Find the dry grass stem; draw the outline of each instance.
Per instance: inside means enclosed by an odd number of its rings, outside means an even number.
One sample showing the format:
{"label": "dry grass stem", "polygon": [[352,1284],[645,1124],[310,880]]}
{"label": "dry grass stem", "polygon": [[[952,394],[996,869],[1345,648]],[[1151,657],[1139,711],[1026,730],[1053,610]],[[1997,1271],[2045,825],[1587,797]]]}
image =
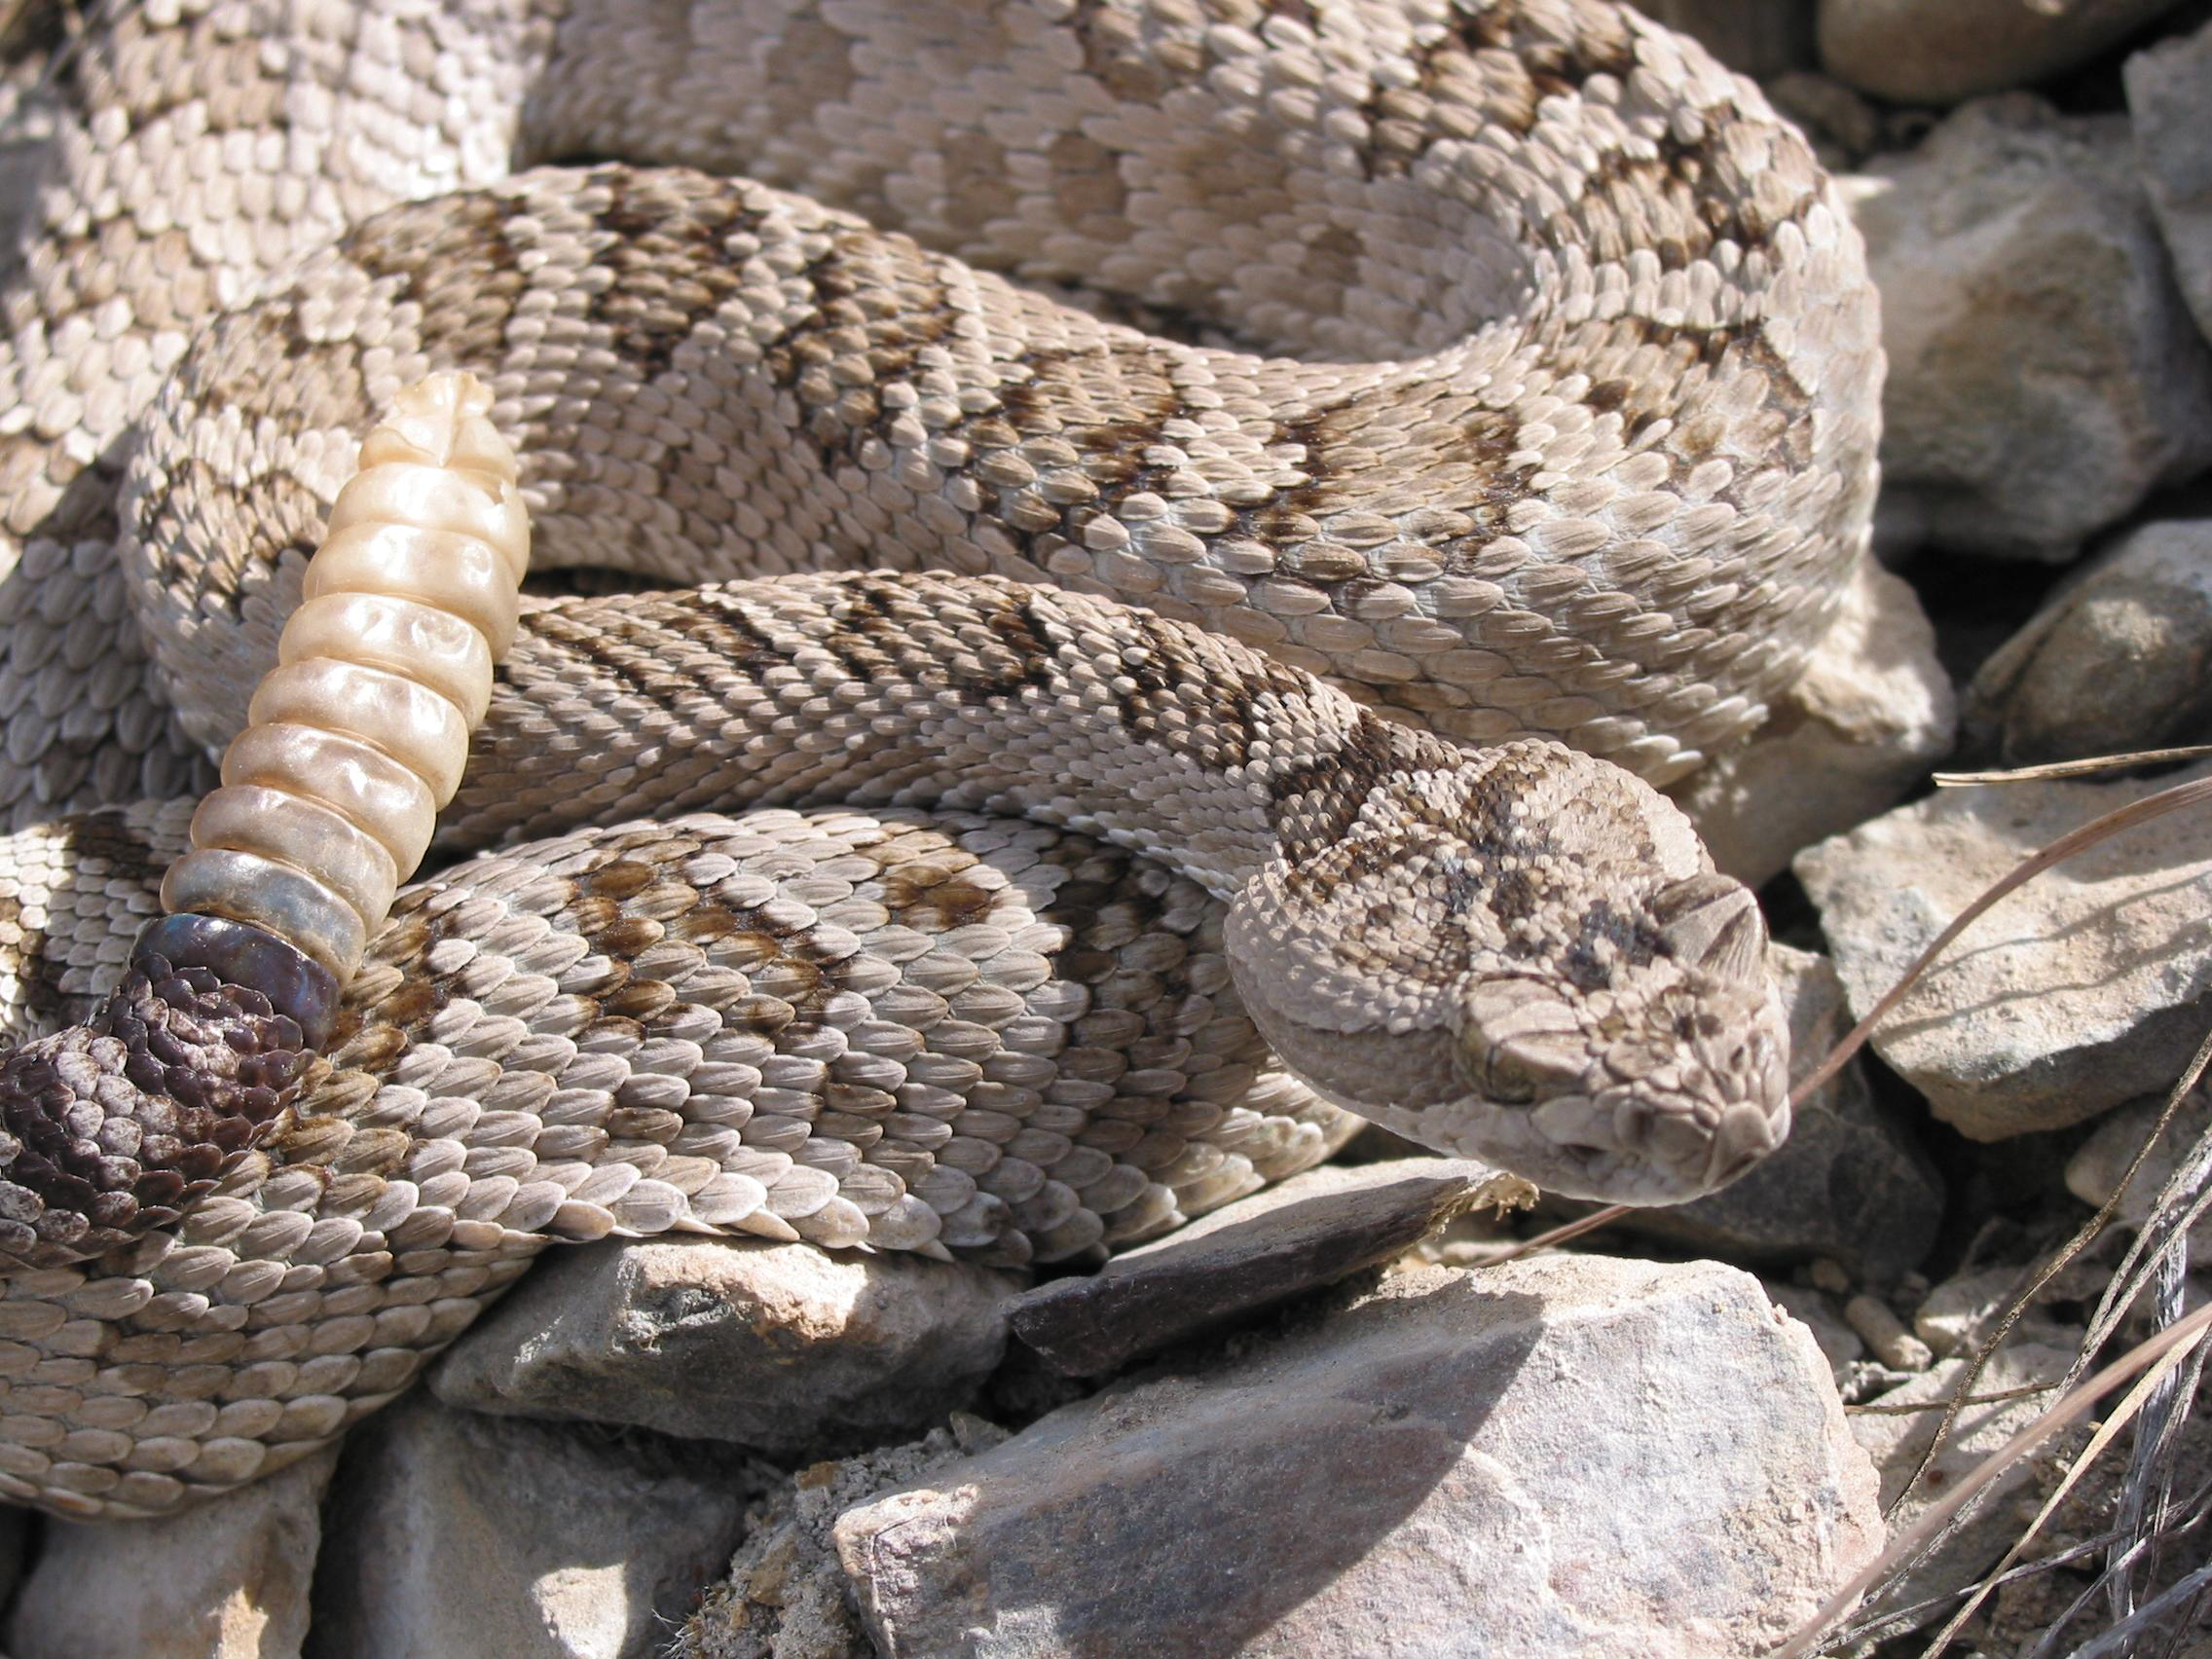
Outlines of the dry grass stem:
{"label": "dry grass stem", "polygon": [[2065,779],[2134,767],[2189,761],[2212,756],[2212,744],[2143,751],[2009,769],[1972,772],[1936,772],[1931,779],[1939,788]]}
{"label": "dry grass stem", "polygon": [[1932,1541],[1953,1517],[2004,1472],[2053,1434],[2075,1422],[2109,1392],[2184,1344],[2193,1345],[2212,1327],[2212,1303],[2139,1345],[2055,1403],[1972,1470],[1869,1564],[1840,1588],[1770,1659],[1807,1659],[1819,1650],[1825,1633],[1874,1584]]}

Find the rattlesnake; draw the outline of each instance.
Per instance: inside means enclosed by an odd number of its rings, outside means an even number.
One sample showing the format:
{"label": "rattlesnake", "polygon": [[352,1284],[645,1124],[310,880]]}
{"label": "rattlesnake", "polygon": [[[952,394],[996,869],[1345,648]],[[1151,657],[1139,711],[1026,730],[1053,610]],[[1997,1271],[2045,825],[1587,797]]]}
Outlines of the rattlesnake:
{"label": "rattlesnake", "polygon": [[[1558,733],[1665,783],[1751,728],[1804,657],[1865,534],[1880,356],[1859,244],[1800,140],[1692,45],[1602,4],[884,7],[328,6],[302,3],[102,11],[46,88],[60,132],[14,284],[0,483],[21,553],[6,593],[15,817],[193,790],[241,713],[359,433],[403,381],[449,360],[484,373],[526,458],[540,566],[609,565],[663,582],[875,562],[894,572],[556,601],[527,613],[442,850],[538,836],[405,893],[300,1104],[174,1225],[116,1210],[21,1257],[0,1299],[0,1493],[79,1514],[154,1512],[291,1459],[387,1398],[550,1237],[690,1226],[1013,1258],[1072,1255],[1141,1235],[1326,1152],[1346,1122],[1265,1058],[1253,1020],[1310,1082],[1437,1144],[1476,1145],[1567,1187],[1661,1198],[1710,1186],[1771,1141],[1783,1052],[1755,911],[1648,788],[1530,734]],[[84,1017],[183,828],[176,806],[113,807],[18,835],[8,857],[25,1011],[42,1023]],[[851,804],[828,816],[674,817],[760,801]],[[1029,812],[1048,827],[908,817],[911,807]],[[1177,873],[1086,842],[1048,824],[1109,835]],[[517,160],[629,157],[500,177]],[[187,352],[177,322],[230,303]],[[1414,726],[1494,747],[1468,760]],[[116,628],[117,560],[138,628]]]}

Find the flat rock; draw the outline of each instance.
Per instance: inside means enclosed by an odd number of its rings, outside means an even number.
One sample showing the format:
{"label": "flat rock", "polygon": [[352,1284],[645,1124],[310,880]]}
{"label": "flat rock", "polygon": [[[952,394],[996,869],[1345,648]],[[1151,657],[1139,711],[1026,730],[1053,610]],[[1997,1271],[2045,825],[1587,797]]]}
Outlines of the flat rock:
{"label": "flat rock", "polygon": [[433,1374],[433,1391],[448,1404],[505,1415],[629,1423],[686,1438],[727,1441],[782,1456],[811,1456],[915,1434],[969,1398],[997,1365],[1006,1346],[1006,1302],[1025,1281],[1019,1274],[898,1253],[828,1253],[808,1244],[654,1239],[578,1250],[548,1260],[461,1341]]}
{"label": "flat rock", "polygon": [[[2164,1094],[2132,1102],[2109,1115],[2067,1161],[2064,1178],[2070,1193],[2095,1209],[2104,1206],[2164,1109]],[[2212,1130],[2212,1102],[2200,1088],[2184,1101],[2163,1134],[2152,1148],[2121,1199],[2115,1215],[2122,1226],[2140,1229],[2182,1156]],[[2212,1238],[2212,1216],[2192,1227],[2192,1243]]]}
{"label": "flat rock", "polygon": [[1060,1409],[998,1448],[845,1512],[833,1533],[870,1636],[884,1655],[1183,1654],[1200,1630],[1210,1653],[1246,1655],[1478,1654],[1706,1659],[1767,1651],[1879,1545],[1871,1470],[1849,1437],[1825,1363],[1808,1331],[1774,1309],[1749,1274],[1713,1263],[1673,1266],[1556,1256],[1473,1272],[1410,1269],[1278,1340],[1240,1343],[1209,1363],[1151,1378]]}
{"label": "flat rock", "polygon": [[1746,745],[1715,756],[1671,793],[1697,825],[1719,869],[1755,888],[1781,872],[1799,849],[1884,810],[1902,796],[1952,745],[1957,706],[1949,680],[1936,658],[1935,633],[1910,586],[1869,558],[1861,558],[1836,620],[1794,685],[1777,700],[1769,719]]}
{"label": "flat rock", "polygon": [[702,1588],[721,1573],[742,1530],[749,1487],[742,1471],[669,1443],[642,1444],[449,1410],[418,1393],[373,1420],[350,1442],[325,1528],[330,1540],[315,1578],[308,1659],[498,1654],[502,1659],[655,1659]]}
{"label": "flat rock", "polygon": [[2212,148],[2203,141],[2205,114],[2212,105],[2212,23],[2129,57],[2122,73],[2143,183],[2172,257],[2180,287],[2202,334],[2212,338]]}
{"label": "flat rock", "polygon": [[[1738,1260],[1829,1258],[1846,1265],[1858,1280],[1886,1284],[1917,1266],[1935,1241],[1946,1198],[1940,1175],[1899,1113],[1875,1100],[1856,1058],[1799,1106],[1784,1145],[1736,1183],[1690,1203],[1629,1211],[1616,1226]],[[1800,1077],[1817,1065],[1853,1023],[1834,966],[1822,955],[1771,944],[1767,965],[1781,987],[1790,1021],[1792,1077]]]}
{"label": "flat rock", "polygon": [[1094,1275],[1057,1279],[1018,1297],[1010,1315],[1016,1336],[1067,1376],[1095,1376],[1400,1255],[1438,1225],[1477,1205],[1509,1205],[1534,1198],[1527,1183],[1479,1163],[1439,1158],[1416,1158],[1359,1166],[1322,1166],[1225,1207],[1159,1241],[1117,1256]]}
{"label": "flat rock", "polygon": [[[1853,1414],[1850,1430],[1880,1471],[1881,1502],[1894,1537],[1911,1527],[1928,1508],[2046,1409],[2055,1396],[2046,1390],[1964,1408],[1945,1445],[1910,1497],[1894,1509],[1942,1419],[1941,1405],[1956,1389],[1970,1361],[1962,1357],[1948,1359],[1868,1403],[1881,1409]],[[1969,1508],[1965,1522],[1944,1546],[1884,1596],[1885,1605],[1903,1608],[1973,1584],[2021,1534],[2052,1474],[2053,1442],[2035,1454],[2021,1459],[1994,1480],[1989,1494]],[[1986,1396],[2056,1382],[2074,1358],[2071,1346],[2015,1341],[1999,1349],[1974,1384],[1974,1393]],[[1956,1604],[1945,1603],[1921,1615],[1922,1620],[1943,1618]],[[1882,1636],[1909,1630],[1917,1620],[1880,1626]],[[1896,1410],[1900,1407],[1931,1406],[1928,1410]]]}
{"label": "flat rock", "polygon": [[42,1549],[11,1610],[1,1640],[14,1659],[84,1659],[95,1655],[129,1655],[136,1659],[270,1659],[299,1653],[310,1623],[310,1592],[321,1537],[319,1508],[338,1457],[327,1448],[303,1457],[274,1475],[172,1516],[152,1520],[95,1523],[47,1522]]}
{"label": "flat rock", "polygon": [[[2072,1124],[2171,1084],[2199,1042],[2212,1008],[2212,939],[2203,926],[2203,898],[2212,861],[2199,815],[2182,812],[2135,828],[2083,852],[2011,895],[1974,924],[1877,1029],[1871,1044],[1885,1061],[1927,1097],[1935,1114],[1976,1140]],[[2153,782],[2054,781],[1943,791],[1800,854],[1794,867],[1818,908],[1853,1011],[1863,1014],[1965,905],[2022,858],[2102,813],[2211,769],[2203,766]]]}
{"label": "flat rock", "polygon": [[1962,106],[1911,152],[1885,157],[1841,182],[1883,296],[1883,339],[1888,357],[1877,533],[1886,547],[1929,540],[1962,551],[2051,560],[2069,559],[2086,536],[2129,513],[2157,484],[2182,481],[2212,463],[2212,352],[2189,314],[2142,186],[2125,117],[2064,117],[2031,94],[2015,94]]}
{"label": "flat rock", "polygon": [[2023,765],[2201,741],[2212,726],[2212,518],[2153,521],[2127,532],[2067,582],[2027,624],[1984,662],[1966,695],[1965,733],[1972,752],[2006,765]]}
{"label": "flat rock", "polygon": [[2174,5],[2174,0],[1820,0],[1817,43],[1827,72],[1878,97],[1904,103],[1947,104],[1978,94],[2030,86],[2081,64]]}

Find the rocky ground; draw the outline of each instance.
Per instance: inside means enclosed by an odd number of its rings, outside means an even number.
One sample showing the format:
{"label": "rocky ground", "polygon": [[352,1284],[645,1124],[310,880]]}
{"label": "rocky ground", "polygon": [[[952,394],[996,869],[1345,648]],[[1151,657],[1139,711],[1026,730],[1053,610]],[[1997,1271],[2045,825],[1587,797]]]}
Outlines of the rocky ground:
{"label": "rocky ground", "polygon": [[[712,1241],[596,1246],[547,1263],[455,1346],[424,1388],[342,1448],[175,1521],[78,1527],[0,1509],[0,1645],[17,1659],[143,1656],[1123,1654],[1700,1656],[1768,1652],[2080,1372],[2206,1301],[2212,1280],[2178,1255],[2136,1309],[2099,1307],[2136,1233],[2202,1205],[2212,1179],[2212,1105],[2192,1097],[2112,1201],[2212,1018],[2212,860],[2201,808],[2144,826],[2030,885],[1976,926],[1803,1112],[1787,1150],[1734,1189],[1681,1209],[1632,1216],[1566,1250],[1500,1258],[1565,1216],[1513,1181],[1370,1135],[1342,1163],[1254,1197],[1088,1276],[1036,1283],[982,1268]],[[1724,865],[1764,887],[1803,1073],[1976,892],[2057,834],[2197,770],[1933,791],[1935,765],[2016,765],[2212,738],[2212,0],[1646,0],[1766,85],[1842,175],[1883,288],[1890,361],[1878,548],[1825,656],[1759,742],[1683,788]],[[1944,1649],[1957,1655],[2212,1654],[2212,1419],[2184,1362],[2166,1392],[2159,1459],[2124,1431],[2079,1477]],[[1962,1596],[2017,1547],[2092,1430],[2084,1423],[2013,1464],[1932,1556],[1883,1586],[1826,1650],[1886,1658],[1934,1651]],[[2120,1588],[2105,1570],[2163,1468],[2168,1510]],[[2100,1205],[2112,1222],[2057,1265]]]}

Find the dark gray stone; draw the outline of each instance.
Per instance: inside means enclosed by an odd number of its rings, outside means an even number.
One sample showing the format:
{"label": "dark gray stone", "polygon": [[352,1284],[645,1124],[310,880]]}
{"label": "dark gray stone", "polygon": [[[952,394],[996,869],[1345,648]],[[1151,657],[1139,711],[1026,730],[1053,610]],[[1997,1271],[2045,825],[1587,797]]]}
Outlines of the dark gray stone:
{"label": "dark gray stone", "polygon": [[1361,1166],[1323,1166],[1226,1207],[1163,1239],[1114,1258],[1095,1275],[1060,1279],[1029,1291],[1012,1305],[1014,1334],[1067,1376],[1110,1374],[1131,1360],[1238,1320],[1404,1252],[1441,1223],[1484,1201],[1506,1201],[1526,1184],[1476,1162],[1421,1157]]}

